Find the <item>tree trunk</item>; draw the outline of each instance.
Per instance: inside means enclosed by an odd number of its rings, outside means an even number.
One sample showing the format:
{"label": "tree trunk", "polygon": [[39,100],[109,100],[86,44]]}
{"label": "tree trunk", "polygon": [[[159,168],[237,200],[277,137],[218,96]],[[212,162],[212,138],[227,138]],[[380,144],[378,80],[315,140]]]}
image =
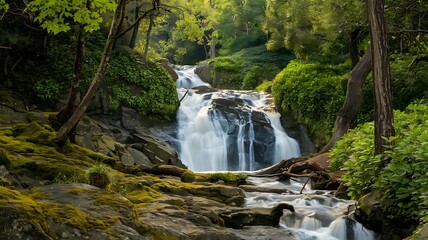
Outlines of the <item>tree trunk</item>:
{"label": "tree trunk", "polygon": [[90,101],[98,90],[99,86],[101,83],[105,74],[109,60],[110,52],[111,52],[119,24],[119,20],[121,16],[122,8],[126,1],[127,0],[119,0],[114,16],[104,50],[97,72],[94,77],[88,90],[81,102],[74,113],[60,129],[57,133],[56,138],[57,142],[63,142],[66,136],[69,132],[78,122],[83,115],[89,105]]}
{"label": "tree trunk", "polygon": [[210,59],[214,59],[216,56],[216,42],[214,38],[212,40],[211,38],[210,51]]}
{"label": "tree trunk", "polygon": [[57,115],[58,120],[62,125],[67,122],[67,121],[73,114],[76,108],[77,103],[77,99],[79,88],[79,84],[81,77],[81,71],[83,63],[84,48],[85,40],[84,26],[81,23],[78,30],[77,44],[73,72],[73,77],[72,84],[70,88],[68,98],[64,107]]}
{"label": "tree trunk", "polygon": [[143,55],[143,59],[146,63],[147,60],[147,58],[149,47],[150,41],[150,37],[153,25],[154,25],[153,16],[154,15],[150,14],[149,19],[149,26],[146,35],[146,40],[145,47]]}
{"label": "tree trunk", "polygon": [[133,49],[134,48],[135,48],[137,38],[138,34],[139,27],[140,25],[140,21],[138,20],[139,16],[139,8],[138,3],[136,0],[135,13],[135,21],[138,23],[134,26],[132,36],[129,45],[129,47]]}
{"label": "tree trunk", "polygon": [[375,154],[381,154],[386,150],[386,146],[395,144],[384,139],[395,135],[395,131],[393,125],[393,114],[390,83],[390,69],[388,51],[386,26],[384,16],[384,0],[366,0],[371,39],[372,59],[372,63],[375,98]]}
{"label": "tree trunk", "polygon": [[352,67],[355,67],[358,63],[360,59],[358,48],[358,45],[360,41],[360,37],[362,30],[359,28],[350,33],[349,51],[352,63]]}
{"label": "tree trunk", "polygon": [[324,153],[331,149],[338,140],[350,129],[352,122],[355,118],[360,109],[362,101],[362,89],[364,80],[366,79],[371,70],[371,52],[372,51],[368,50],[361,59],[356,65],[353,69],[348,80],[348,84],[347,89],[345,100],[341,108],[338,112],[334,127],[333,134],[329,142],[321,151],[321,153]]}

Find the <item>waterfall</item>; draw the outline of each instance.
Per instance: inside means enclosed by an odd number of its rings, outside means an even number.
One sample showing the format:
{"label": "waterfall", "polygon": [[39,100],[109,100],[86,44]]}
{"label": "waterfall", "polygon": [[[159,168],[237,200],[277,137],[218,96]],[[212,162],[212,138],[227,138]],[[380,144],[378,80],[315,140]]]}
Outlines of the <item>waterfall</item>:
{"label": "waterfall", "polygon": [[266,167],[282,160],[300,156],[300,151],[297,141],[289,137],[285,132],[280,123],[280,115],[266,109],[273,109],[271,100],[269,95],[261,92],[218,90],[212,89],[206,90],[188,89],[200,86],[210,86],[203,82],[194,72],[195,67],[183,66],[176,69],[179,76],[177,83],[179,99],[183,99],[177,114],[178,130],[177,140],[179,157],[184,164],[194,171],[251,171]]}

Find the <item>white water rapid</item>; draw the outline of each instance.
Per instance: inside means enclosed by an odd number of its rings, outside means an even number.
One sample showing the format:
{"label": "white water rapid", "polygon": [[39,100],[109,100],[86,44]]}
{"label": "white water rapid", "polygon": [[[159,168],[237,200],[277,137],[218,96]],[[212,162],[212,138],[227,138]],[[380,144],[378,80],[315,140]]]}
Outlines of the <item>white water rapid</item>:
{"label": "white water rapid", "polygon": [[284,131],[280,123],[280,115],[266,109],[272,109],[270,96],[259,92],[216,90],[208,88],[204,90],[186,90],[193,87],[210,85],[203,82],[194,72],[195,66],[181,66],[176,69],[179,76],[177,83],[179,98],[183,98],[177,115],[178,127],[178,134],[177,138],[179,157],[184,164],[194,171],[238,171],[255,170],[269,166],[281,160],[301,156],[297,141],[289,137]]}
{"label": "white water rapid", "polygon": [[287,183],[279,182],[272,178],[261,178],[249,177],[248,182],[258,186],[270,189],[286,189],[290,191],[290,194],[261,193],[262,192],[246,192],[246,201],[245,206],[249,208],[264,207],[273,207],[280,203],[287,203],[294,206],[295,213],[285,209],[280,221],[280,227],[291,231],[294,237],[300,240],[373,240],[377,239],[376,233],[362,226],[360,223],[353,219],[353,207],[355,202],[336,198],[327,191],[311,190],[309,186],[303,190],[303,194],[299,194],[305,181],[304,179],[300,179],[302,182],[291,181]]}

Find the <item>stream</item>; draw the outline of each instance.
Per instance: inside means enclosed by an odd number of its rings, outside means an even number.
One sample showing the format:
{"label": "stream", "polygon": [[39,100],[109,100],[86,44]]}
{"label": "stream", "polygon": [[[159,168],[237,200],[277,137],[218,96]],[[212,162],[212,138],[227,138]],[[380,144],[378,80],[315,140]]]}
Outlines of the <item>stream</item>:
{"label": "stream", "polygon": [[[301,156],[297,141],[287,135],[280,123],[280,115],[274,111],[272,98],[269,94],[251,91],[213,90],[194,73],[195,66],[177,66],[176,70],[179,76],[177,83],[178,98],[182,100],[177,116],[177,127],[174,145],[182,162],[193,171],[253,171],[270,166],[282,160]],[[339,199],[334,197],[331,191],[310,190],[310,183],[303,189],[306,179],[292,179],[288,182],[279,182],[272,178],[249,177],[247,181],[251,184],[267,189],[283,189],[287,193],[246,192],[245,207],[250,208],[263,207],[270,208],[282,203],[294,205],[295,213],[285,210],[280,222],[280,226],[286,233],[291,231],[294,238],[302,240],[374,240],[378,236],[374,232],[365,228],[353,218],[354,201]],[[199,89],[194,87],[206,86]]]}

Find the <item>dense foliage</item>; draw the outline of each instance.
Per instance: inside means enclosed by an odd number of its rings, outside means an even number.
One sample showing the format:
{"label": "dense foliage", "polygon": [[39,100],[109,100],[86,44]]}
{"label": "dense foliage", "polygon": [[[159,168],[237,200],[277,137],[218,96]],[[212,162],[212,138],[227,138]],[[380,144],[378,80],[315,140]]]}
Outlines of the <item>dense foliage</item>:
{"label": "dense foliage", "polygon": [[329,133],[334,124],[336,113],[340,108],[344,98],[344,93],[343,82],[347,80],[349,69],[349,64],[334,65],[324,64],[318,62],[304,64],[296,60],[292,62],[274,78],[272,89],[276,107],[282,113],[294,116],[296,120],[307,125],[312,135],[320,133]]}
{"label": "dense foliage", "polygon": [[[108,95],[109,104],[111,109],[115,110],[121,105],[127,106],[135,109],[143,115],[154,119],[173,120],[178,106],[178,99],[175,87],[175,83],[164,69],[156,63],[145,63],[139,59],[138,55],[131,55],[117,51],[111,57],[110,63],[101,89],[104,95]],[[33,73],[35,80],[34,91],[36,95],[44,101],[45,105],[50,103],[55,104],[59,95],[67,91],[70,86],[72,77],[73,53],[66,42],[61,43],[48,48],[45,62],[37,67],[33,61],[28,61],[27,71]],[[101,34],[97,33],[89,36],[86,48],[85,63],[82,70],[82,79],[80,84],[81,92],[84,92],[88,88],[102,54],[102,42],[106,41]]]}
{"label": "dense foliage", "polygon": [[[321,62],[303,62],[295,60],[290,63],[283,71],[276,76],[273,82],[272,89],[275,100],[275,105],[280,112],[294,116],[298,121],[307,125],[313,137],[322,142],[327,140],[333,127],[337,112],[342,105],[346,90],[346,84],[350,69],[349,64],[332,65]],[[414,62],[416,57],[407,55],[396,55],[391,64],[393,103],[394,109],[404,110],[411,102],[417,99],[425,99],[428,95],[428,72],[425,70],[428,66],[428,62],[424,61]],[[369,76],[364,85],[362,107],[354,125],[373,120],[373,84]],[[270,84],[266,83],[258,88],[261,90],[266,89]]]}
{"label": "dense foliage", "polygon": [[218,57],[210,61],[214,68],[214,75],[213,77],[219,80],[218,85],[223,88],[239,89],[250,90],[254,89],[265,81],[272,80],[290,60],[295,57],[288,51],[283,50],[272,52],[266,50],[265,46],[261,45],[261,46],[244,49],[232,55],[223,57]]}
{"label": "dense foliage", "polygon": [[341,170],[345,173],[343,177],[349,195],[352,199],[357,199],[376,189],[380,189],[385,212],[390,218],[417,219],[421,217],[427,217],[428,203],[428,174],[428,103],[423,103],[409,105],[405,112],[395,111],[395,122],[396,136],[390,141],[395,141],[395,145],[386,151],[384,155],[374,155],[373,138],[373,123],[366,123],[350,131],[337,143],[330,153],[331,160],[331,167],[336,170]]}

